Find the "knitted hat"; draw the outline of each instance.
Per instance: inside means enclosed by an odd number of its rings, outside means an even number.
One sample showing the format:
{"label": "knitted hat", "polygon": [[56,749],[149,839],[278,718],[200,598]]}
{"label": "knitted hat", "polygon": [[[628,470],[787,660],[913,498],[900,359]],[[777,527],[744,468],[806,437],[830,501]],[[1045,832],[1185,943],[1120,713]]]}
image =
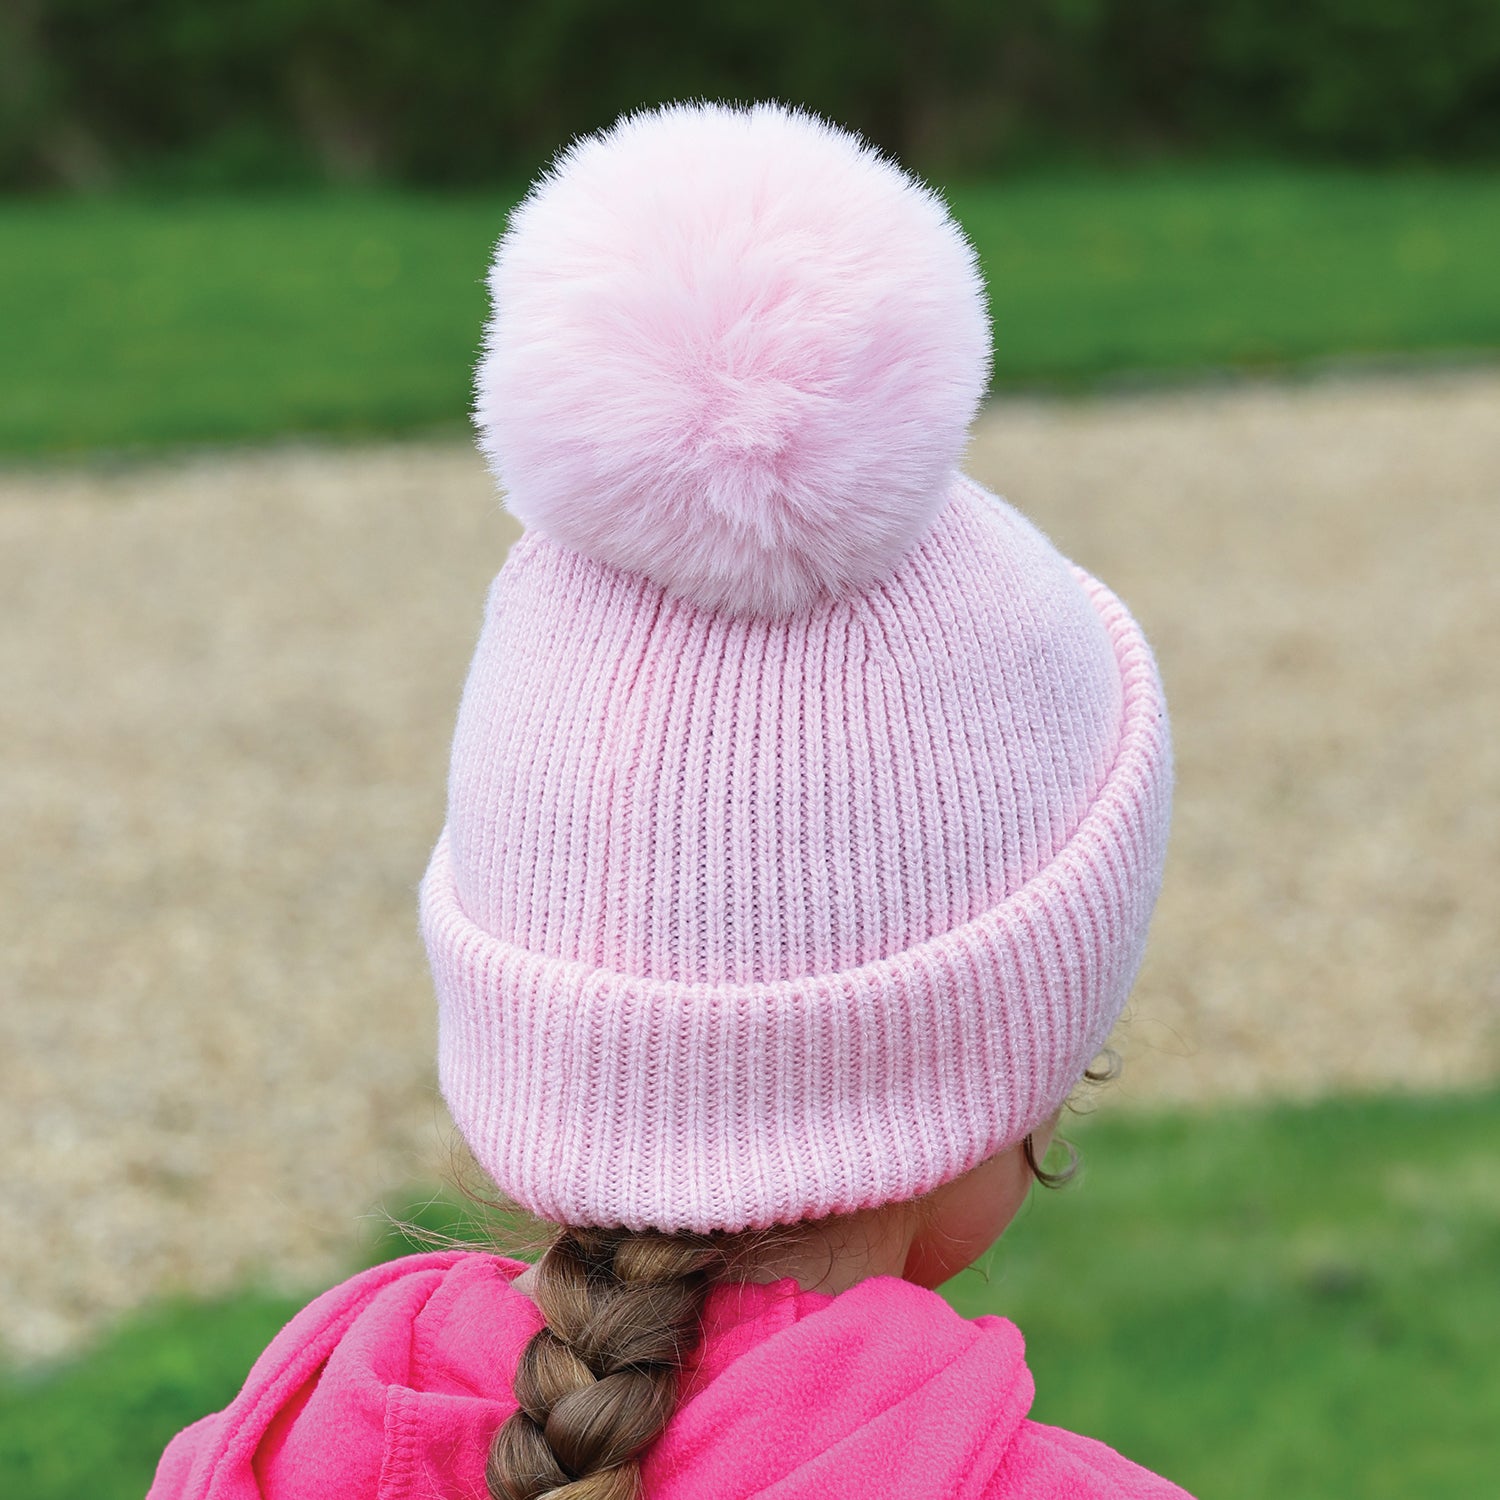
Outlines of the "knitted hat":
{"label": "knitted hat", "polygon": [[989,319],[974,252],[938,197],[858,138],[800,110],[703,104],[640,112],[570,146],[512,215],[496,251],[475,418],[486,456],[525,532],[495,578],[457,722],[445,825],[422,886],[422,920],[440,1003],[440,1083],[457,1125],[499,1188],[536,1214],[566,1223],[706,1231],[788,1222],[918,1196],[1021,1138],[1058,1108],[1111,1031],[1137,969],[1162,872],[1172,778],[1166,712],[1150,649],[1121,602],[957,466],[990,373]]}

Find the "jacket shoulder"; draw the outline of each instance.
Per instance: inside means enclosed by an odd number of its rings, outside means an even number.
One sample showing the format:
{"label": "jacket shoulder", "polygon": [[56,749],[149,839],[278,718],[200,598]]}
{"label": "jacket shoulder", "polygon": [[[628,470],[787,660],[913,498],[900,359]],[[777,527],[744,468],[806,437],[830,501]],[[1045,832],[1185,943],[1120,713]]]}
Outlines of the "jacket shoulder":
{"label": "jacket shoulder", "polygon": [[1182,1488],[1127,1459],[1102,1442],[1028,1419],[1022,1422],[988,1486],[982,1492],[981,1500],[1193,1500]]}
{"label": "jacket shoulder", "polygon": [[[321,1391],[321,1406],[336,1398],[342,1420],[349,1424],[338,1444],[345,1461],[357,1457],[351,1450],[360,1427],[383,1419],[373,1406],[384,1401],[383,1383],[373,1365],[399,1363],[409,1356],[412,1324],[456,1269],[477,1261],[495,1264],[496,1258],[462,1250],[408,1256],[372,1267],[327,1290],[296,1314],[258,1357],[237,1397],[221,1411],[208,1415],[176,1435],[163,1453],[147,1500],[260,1500],[264,1462],[292,1423],[317,1426],[308,1408],[314,1394]],[[353,1345],[362,1346],[357,1363],[340,1357]],[[381,1445],[377,1438],[370,1450],[378,1468]]]}

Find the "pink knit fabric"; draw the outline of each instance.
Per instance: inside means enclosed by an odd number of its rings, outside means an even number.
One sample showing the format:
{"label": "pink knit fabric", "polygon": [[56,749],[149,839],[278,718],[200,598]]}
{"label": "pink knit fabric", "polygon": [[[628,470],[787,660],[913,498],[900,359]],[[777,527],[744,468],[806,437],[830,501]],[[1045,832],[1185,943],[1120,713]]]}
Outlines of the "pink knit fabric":
{"label": "pink knit fabric", "polygon": [[708,1230],[791,1221],[916,1196],[1020,1138],[1059,1106],[1108,1035],[1134,979],[1161,877],[1172,783],[1167,719],[1151,651],[1125,608],[1002,500],[957,474],[946,506],[898,570],[864,591],[781,619],[733,615],[692,604],[644,578],[527,532],[496,577],[460,713],[451,766],[448,819],[422,886],[422,917],[440,1001],[440,1076],[446,1100],[476,1157],[503,1190],[537,1214],[569,1223]]}

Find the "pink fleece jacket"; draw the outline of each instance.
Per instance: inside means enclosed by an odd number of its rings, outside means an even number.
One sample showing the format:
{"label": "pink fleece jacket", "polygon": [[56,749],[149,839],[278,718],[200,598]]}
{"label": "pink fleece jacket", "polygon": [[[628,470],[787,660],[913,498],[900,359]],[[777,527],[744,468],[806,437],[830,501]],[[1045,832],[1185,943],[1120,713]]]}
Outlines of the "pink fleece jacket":
{"label": "pink fleece jacket", "polygon": [[[863,1500],[880,1495],[912,1500],[1104,1500],[1164,1500],[1186,1494],[1095,1441],[1026,1419],[1034,1389],[1017,1327],[998,1316],[964,1320],[936,1294],[894,1277],[875,1277],[836,1296],[800,1290],[793,1281],[714,1288],[706,1309],[704,1339],[685,1372],[683,1400],[642,1466],[650,1500]],[[294,1318],[259,1358],[234,1402],[179,1433],[162,1457],[149,1500],[483,1500],[486,1449],[496,1427],[515,1407],[511,1381],[521,1349],[542,1322],[536,1305],[510,1285],[525,1264],[480,1253],[447,1252],[409,1257],[373,1268],[326,1292]]]}

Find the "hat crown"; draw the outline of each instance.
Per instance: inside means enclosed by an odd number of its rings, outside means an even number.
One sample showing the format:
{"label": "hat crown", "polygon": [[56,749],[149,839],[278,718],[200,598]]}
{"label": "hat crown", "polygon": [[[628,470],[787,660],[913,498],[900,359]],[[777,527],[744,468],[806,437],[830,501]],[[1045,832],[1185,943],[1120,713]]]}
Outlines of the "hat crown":
{"label": "hat crown", "polygon": [[540,538],[522,542],[495,582],[454,745],[449,826],[463,907],[484,930],[525,950],[631,976],[688,984],[759,984],[856,968],[959,926],[1011,896],[1055,855],[1082,820],[1114,760],[1120,735],[1121,681],[1108,636],[1068,565],[1036,528],[1011,508],[962,481],[932,532],[887,584],[781,623],[698,608],[634,574],[591,562]]}

